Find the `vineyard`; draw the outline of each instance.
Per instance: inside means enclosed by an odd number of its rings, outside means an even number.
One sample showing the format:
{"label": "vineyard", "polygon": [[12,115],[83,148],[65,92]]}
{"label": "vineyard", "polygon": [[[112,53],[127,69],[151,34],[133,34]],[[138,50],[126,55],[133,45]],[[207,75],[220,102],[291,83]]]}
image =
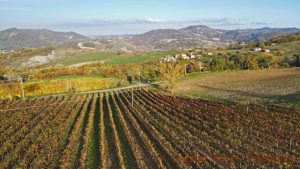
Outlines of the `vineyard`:
{"label": "vineyard", "polygon": [[255,105],[225,104],[172,96],[151,90],[140,89],[103,93],[97,93],[85,95],[63,96],[56,96],[28,99],[24,101],[18,100],[11,102],[0,102],[0,168],[119,168],[123,169],[144,168],[148,169],[163,168],[249,168],[300,168],[300,111],[275,107],[266,107]]}
{"label": "vineyard", "polygon": [[[73,88],[76,92],[88,91],[93,90],[107,89],[110,88],[114,86],[115,80],[112,78],[104,78],[90,77],[86,77],[84,78],[78,78],[47,80],[46,80],[27,82],[24,83],[24,91],[26,96],[37,96],[51,94],[56,94],[69,92],[68,91]],[[22,95],[22,91],[20,83],[8,83],[6,84],[0,84],[0,99],[8,99],[11,97],[21,97]]]}

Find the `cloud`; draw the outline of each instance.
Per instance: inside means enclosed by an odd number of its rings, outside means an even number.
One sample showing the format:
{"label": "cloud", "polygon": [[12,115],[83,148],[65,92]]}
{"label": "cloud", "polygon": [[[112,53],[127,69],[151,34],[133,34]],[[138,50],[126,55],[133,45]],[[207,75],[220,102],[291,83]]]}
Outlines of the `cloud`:
{"label": "cloud", "polygon": [[70,27],[74,26],[79,27],[89,27],[108,26],[116,26],[120,25],[137,24],[150,24],[161,23],[165,23],[168,21],[159,19],[151,18],[148,18],[144,19],[138,19],[112,20],[101,19],[85,20],[76,20],[62,23],[57,26],[63,26]]}
{"label": "cloud", "polygon": [[158,18],[154,18],[151,17],[147,18],[144,20],[145,22],[154,23],[168,23],[169,21],[165,19]]}
{"label": "cloud", "polygon": [[69,21],[55,22],[59,24],[51,25],[57,29],[68,30],[75,30],[82,33],[87,34],[102,34],[100,35],[109,34],[129,34],[143,33],[155,29],[178,29],[189,26],[194,25],[205,25],[213,28],[230,30],[237,29],[254,28],[265,27],[271,24],[266,22],[254,22],[247,19],[237,18],[207,18],[185,19],[170,19],[150,17],[145,18],[125,19],[76,19]]}
{"label": "cloud", "polygon": [[80,27],[89,27],[108,26],[129,25],[134,25],[153,24],[169,24],[167,25],[174,24],[203,24],[207,25],[218,24],[226,25],[227,24],[231,25],[235,22],[233,18],[210,18],[190,19],[167,19],[161,18],[147,17],[149,18],[125,19],[116,19],[112,20],[102,19],[82,20],[79,19],[59,24],[56,26],[73,27],[73,26]]}
{"label": "cloud", "polygon": [[253,22],[250,24],[258,26],[266,26],[273,25],[273,23],[265,22]]}

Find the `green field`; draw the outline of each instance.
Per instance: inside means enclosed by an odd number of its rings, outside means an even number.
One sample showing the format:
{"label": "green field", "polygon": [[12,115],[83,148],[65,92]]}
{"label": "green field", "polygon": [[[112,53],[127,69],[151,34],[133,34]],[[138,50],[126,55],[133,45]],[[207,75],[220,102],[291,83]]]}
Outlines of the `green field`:
{"label": "green field", "polygon": [[232,101],[246,104],[250,103],[267,104],[275,104],[290,107],[300,107],[300,69],[280,69],[274,70],[241,71],[223,72],[202,74],[194,75],[178,80],[177,85],[176,94],[194,97],[198,97],[203,99],[225,101]]}
{"label": "green field", "polygon": [[290,56],[292,56],[294,54],[300,54],[300,41],[294,41],[292,42],[284,43],[269,47],[271,48],[269,49],[278,49],[284,51],[285,55]]}
{"label": "green field", "polygon": [[149,61],[156,60],[164,56],[175,53],[171,51],[169,51],[150,53],[135,54],[129,55],[117,55],[119,54],[113,52],[109,52],[97,51],[98,52],[94,52],[84,53],[72,56],[55,61],[54,64],[63,64],[64,66],[68,66],[81,63],[90,62],[105,62],[109,64],[115,65],[116,64],[131,64],[145,62]]}
{"label": "green field", "polygon": [[[267,49],[275,50],[279,50],[283,52],[284,52],[284,56],[286,56],[290,57],[294,55],[295,54],[300,54],[300,41],[293,41],[291,42],[290,42],[279,44],[272,46],[266,46]],[[217,50],[213,52],[217,53],[221,53],[234,54],[238,53],[241,54],[245,54],[249,52],[249,49],[227,49],[225,50]],[[259,53],[257,54],[261,54],[263,53]]]}

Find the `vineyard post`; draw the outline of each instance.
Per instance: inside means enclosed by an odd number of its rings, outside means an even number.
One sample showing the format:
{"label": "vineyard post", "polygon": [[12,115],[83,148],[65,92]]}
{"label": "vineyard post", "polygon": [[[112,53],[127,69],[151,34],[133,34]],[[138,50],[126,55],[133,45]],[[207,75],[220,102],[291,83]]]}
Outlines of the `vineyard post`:
{"label": "vineyard post", "polygon": [[133,100],[134,102],[133,93],[133,87],[131,90],[131,96],[132,94],[131,99],[132,97],[131,102],[132,107],[133,105]]}
{"label": "vineyard post", "polygon": [[139,72],[139,86],[138,84],[139,88],[141,84],[141,72]]}
{"label": "vineyard post", "polygon": [[20,78],[21,86],[22,94],[22,98],[25,99],[25,94],[24,89],[23,80],[21,76]]}
{"label": "vineyard post", "polygon": [[187,64],[185,64],[184,69],[184,75],[188,74],[187,73],[186,68],[187,70],[186,66],[187,68]]}
{"label": "vineyard post", "polygon": [[12,97],[10,93],[9,92],[9,97],[10,101],[12,101]]}

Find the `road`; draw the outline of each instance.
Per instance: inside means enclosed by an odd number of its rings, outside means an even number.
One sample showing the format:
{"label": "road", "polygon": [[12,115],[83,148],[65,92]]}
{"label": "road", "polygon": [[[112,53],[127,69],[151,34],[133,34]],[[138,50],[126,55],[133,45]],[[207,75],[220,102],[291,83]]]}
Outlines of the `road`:
{"label": "road", "polygon": [[[150,86],[150,85],[159,84],[157,83],[153,83],[149,84],[141,84],[133,85],[125,87],[111,89],[99,90],[90,91],[82,92],[78,92],[74,94],[78,94],[76,95],[84,94],[101,93],[117,91],[123,90],[136,88]],[[18,108],[14,109],[10,109],[0,110],[0,112],[6,112],[14,110],[28,109],[38,107],[36,106],[29,106],[27,107]],[[36,98],[40,98],[54,96],[61,96],[66,95],[66,93],[63,93],[59,94],[54,94],[41,96],[33,97]]]}
{"label": "road", "polygon": [[[144,87],[157,84],[159,83],[150,83],[148,84],[138,84],[125,87],[115,88],[111,89],[97,90],[89,91],[77,92],[74,94],[85,94],[100,93],[111,92],[116,91],[129,89],[141,87]],[[48,95],[36,96],[37,97],[33,96],[33,98],[51,97],[49,96],[63,96],[67,94],[65,93],[61,93],[59,94],[52,94]]]}
{"label": "road", "polygon": [[134,88],[143,87],[155,84],[153,83],[151,84],[141,84],[133,85],[125,87],[117,88],[110,89],[100,90],[96,90],[83,92],[79,92],[76,94],[85,94],[98,93],[102,93],[116,91],[130,89]]}

